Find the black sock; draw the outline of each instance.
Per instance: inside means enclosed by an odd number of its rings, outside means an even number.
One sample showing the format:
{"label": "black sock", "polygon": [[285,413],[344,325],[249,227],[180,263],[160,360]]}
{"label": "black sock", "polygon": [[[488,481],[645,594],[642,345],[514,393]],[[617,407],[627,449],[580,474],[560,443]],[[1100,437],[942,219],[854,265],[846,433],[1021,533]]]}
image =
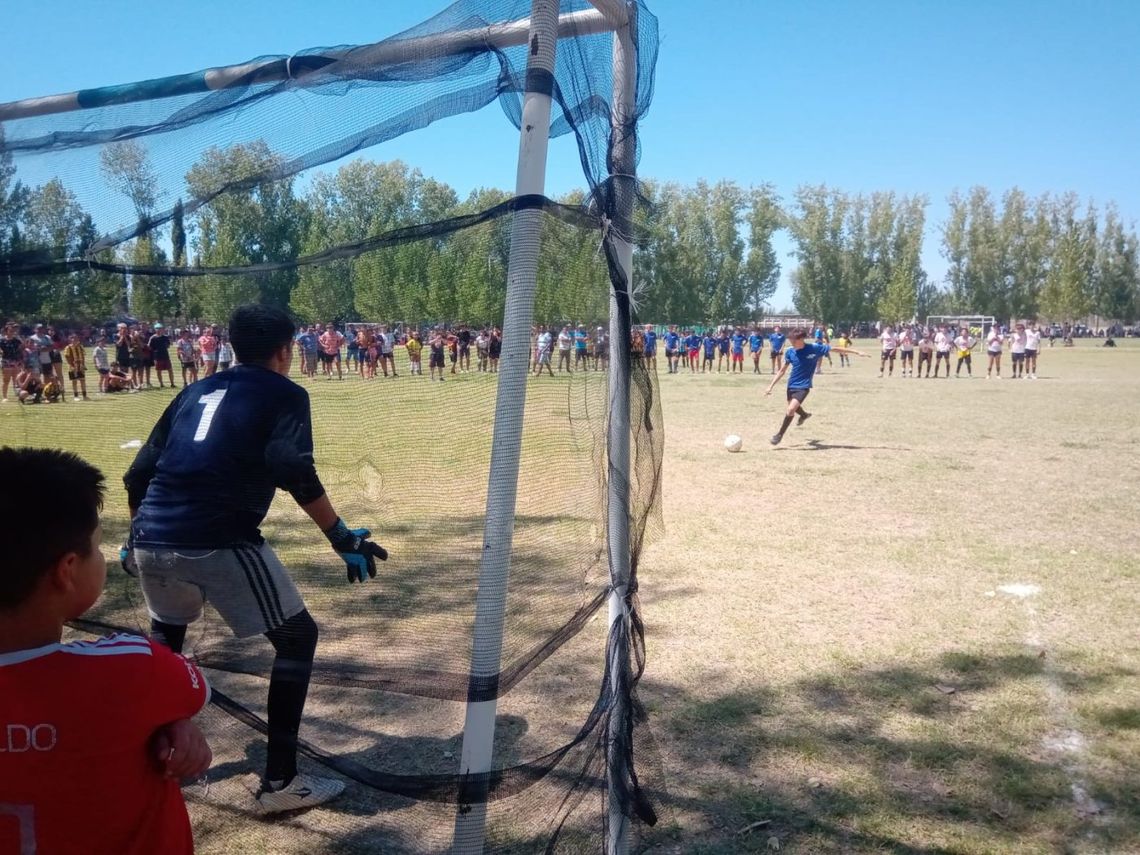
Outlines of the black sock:
{"label": "black sock", "polygon": [[297,774],[296,758],[298,733],[312,670],[312,665],[318,638],[317,626],[306,609],[265,634],[277,652],[271,672],[267,706],[268,742],[266,780],[289,782]]}
{"label": "black sock", "polygon": [[786,431],[790,425],[794,417],[794,414],[790,414],[785,416],[781,427],[778,433],[781,437]]}
{"label": "black sock", "polygon": [[801,408],[796,412],[800,420],[808,418],[811,414]]}
{"label": "black sock", "polygon": [[183,625],[168,624],[157,620],[151,619],[151,638],[176,653],[182,653],[187,627]]}

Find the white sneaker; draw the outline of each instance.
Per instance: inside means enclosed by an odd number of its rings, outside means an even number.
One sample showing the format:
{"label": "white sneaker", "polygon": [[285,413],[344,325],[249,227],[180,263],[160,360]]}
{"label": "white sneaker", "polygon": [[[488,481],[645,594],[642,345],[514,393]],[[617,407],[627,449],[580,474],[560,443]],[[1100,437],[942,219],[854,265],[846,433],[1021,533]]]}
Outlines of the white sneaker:
{"label": "white sneaker", "polygon": [[288,785],[273,790],[272,784],[262,783],[262,789],[254,796],[261,814],[270,814],[309,808],[329,801],[340,795],[345,790],[345,783],[337,779],[318,777],[306,774],[297,774]]}

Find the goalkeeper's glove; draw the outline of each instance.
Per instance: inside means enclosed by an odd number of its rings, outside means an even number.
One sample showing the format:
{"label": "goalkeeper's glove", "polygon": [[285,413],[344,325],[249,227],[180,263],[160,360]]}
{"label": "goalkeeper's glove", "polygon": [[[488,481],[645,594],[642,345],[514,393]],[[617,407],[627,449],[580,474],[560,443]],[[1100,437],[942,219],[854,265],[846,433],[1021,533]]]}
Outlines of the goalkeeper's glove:
{"label": "goalkeeper's glove", "polygon": [[119,552],[119,557],[120,563],[124,571],[129,575],[133,577],[138,577],[138,566],[134,554],[134,548],[130,536],[128,540],[121,545]]}
{"label": "goalkeeper's glove", "polygon": [[389,554],[383,547],[369,540],[370,533],[369,529],[349,529],[343,520],[338,518],[334,526],[323,532],[334,549],[346,563],[348,582],[364,582],[368,578],[375,578],[376,573],[375,559],[387,560]]}

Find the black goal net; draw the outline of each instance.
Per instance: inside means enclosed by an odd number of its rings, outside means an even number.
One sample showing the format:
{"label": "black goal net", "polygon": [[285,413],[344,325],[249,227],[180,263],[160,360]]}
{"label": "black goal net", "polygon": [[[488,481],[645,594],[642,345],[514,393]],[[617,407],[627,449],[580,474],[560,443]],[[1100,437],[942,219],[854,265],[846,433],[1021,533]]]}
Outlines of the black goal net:
{"label": "black goal net", "polygon": [[[274,650],[263,637],[238,639],[212,606],[191,626],[184,650],[207,671],[215,693],[201,721],[216,756],[208,778],[185,786],[199,852],[608,852],[654,817],[655,761],[636,687],[646,663],[636,587],[642,546],[658,529],[663,434],[654,368],[642,358],[629,249],[638,242],[637,121],[650,106],[657,49],[656,19],[641,2],[461,0],[419,26],[375,44],[319,48],[181,76],[0,105],[0,314],[30,339],[37,322],[77,336],[87,351],[86,404],[76,405],[64,367],[62,402],[9,407],[0,414],[0,443],[67,448],[101,467],[113,487],[103,522],[109,548],[128,536],[127,496],[116,485],[181,387],[225,367],[226,323],[234,307],[255,301],[283,307],[298,324],[292,377],[309,393],[317,470],[338,512],[350,525],[367,527],[391,555],[372,582],[347,584],[343,564],[292,498],[279,493],[261,531],[296,583],[321,632],[298,745],[301,766],[349,782],[344,797],[312,811],[259,820],[252,801],[265,760],[266,694]],[[384,143],[447,119],[461,135],[463,114],[496,108],[525,135],[528,96],[550,97],[550,135],[573,139],[583,175],[581,190],[558,197],[486,187],[463,194],[430,176],[431,165],[385,160]],[[148,632],[149,620],[138,581],[112,564],[105,594],[73,628],[76,633]],[[471,704],[494,705],[491,731],[465,734]],[[464,768],[474,739],[491,740],[490,768]],[[165,378],[150,343],[166,334],[173,368]],[[489,674],[472,663],[497,642],[498,668]],[[550,32],[558,33],[549,69],[535,59]],[[218,350],[211,361],[198,343],[216,325]],[[496,548],[506,555],[500,575],[488,571]],[[115,352],[120,324],[128,331],[127,351]],[[223,477],[216,491],[241,490]],[[495,587],[499,612],[484,601]]]}

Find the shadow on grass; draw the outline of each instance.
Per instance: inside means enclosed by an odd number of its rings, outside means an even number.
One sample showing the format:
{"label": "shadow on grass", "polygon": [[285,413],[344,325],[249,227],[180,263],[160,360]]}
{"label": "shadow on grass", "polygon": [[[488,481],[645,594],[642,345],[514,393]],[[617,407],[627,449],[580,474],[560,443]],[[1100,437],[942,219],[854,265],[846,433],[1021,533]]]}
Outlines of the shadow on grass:
{"label": "shadow on grass", "polygon": [[867,446],[827,443],[816,439],[806,440],[805,446],[785,446],[777,447],[775,451],[819,451],[842,450],[886,450],[904,452],[908,452],[912,449],[907,448],[886,446]]}
{"label": "shadow on grass", "polygon": [[[915,855],[1008,851],[1136,851],[1140,844],[1140,803],[1131,774],[1093,769],[1085,777],[1092,796],[1106,808],[1102,817],[1079,814],[1064,760],[1044,748],[1043,735],[1025,723],[1039,713],[1043,661],[1028,655],[983,656],[952,651],[930,661],[877,668],[859,668],[804,678],[784,687],[763,686],[707,696],[647,680],[646,696],[668,698],[654,703],[653,727],[671,747],[674,777],[684,768],[684,778],[656,796],[668,820],[643,836],[647,852],[726,853],[764,851],[769,837],[777,837],[783,851],[814,853],[894,852]],[[1135,674],[1120,669],[1082,673],[1060,670],[1066,690],[1077,695],[1135,679]],[[1107,714],[1109,726],[1132,726],[1136,710],[1126,709]],[[753,823],[763,823],[751,832],[738,833]]]}

